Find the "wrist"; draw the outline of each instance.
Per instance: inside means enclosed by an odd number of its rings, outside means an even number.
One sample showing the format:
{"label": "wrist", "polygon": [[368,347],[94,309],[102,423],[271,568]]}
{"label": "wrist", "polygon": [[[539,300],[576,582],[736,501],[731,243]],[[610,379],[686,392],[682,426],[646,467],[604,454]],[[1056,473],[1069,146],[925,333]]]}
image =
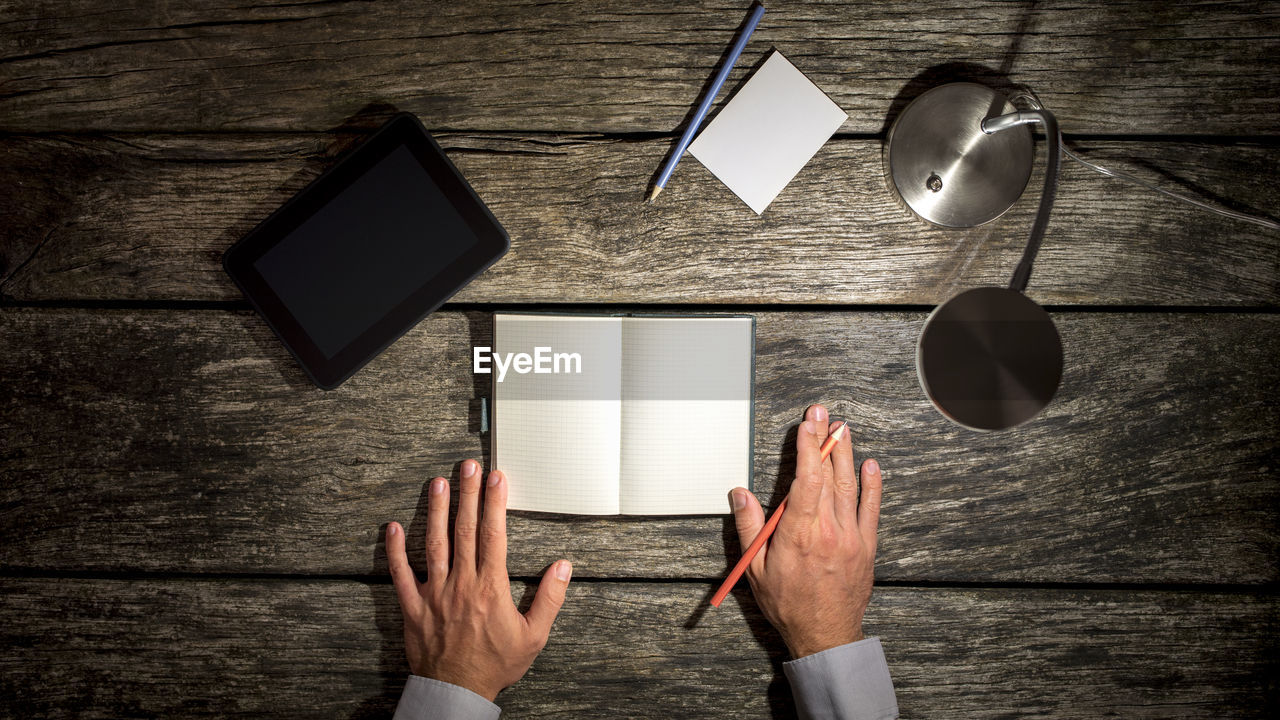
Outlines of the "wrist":
{"label": "wrist", "polygon": [[825,634],[821,636],[788,639],[786,643],[793,659],[798,659],[830,649],[865,639],[860,622],[851,632],[836,634]]}

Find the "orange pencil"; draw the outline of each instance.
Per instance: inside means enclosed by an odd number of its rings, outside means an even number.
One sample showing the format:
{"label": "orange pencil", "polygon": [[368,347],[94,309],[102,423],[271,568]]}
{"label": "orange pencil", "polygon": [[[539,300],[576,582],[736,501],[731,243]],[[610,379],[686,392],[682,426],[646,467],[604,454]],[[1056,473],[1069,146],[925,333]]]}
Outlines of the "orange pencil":
{"label": "orange pencil", "polygon": [[[739,580],[750,563],[774,531],[786,507],[787,501],[785,497],[767,521],[763,528],[744,553],[710,601],[711,605],[718,608],[722,602]],[[820,461],[824,461],[828,457],[847,429],[847,422],[843,424],[830,434],[820,449]]]}

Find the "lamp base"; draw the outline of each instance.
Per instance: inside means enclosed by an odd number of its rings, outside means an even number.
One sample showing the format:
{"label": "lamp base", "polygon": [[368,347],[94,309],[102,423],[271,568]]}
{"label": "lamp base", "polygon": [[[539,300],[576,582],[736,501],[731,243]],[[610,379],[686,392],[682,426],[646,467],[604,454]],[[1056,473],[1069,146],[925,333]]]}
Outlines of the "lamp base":
{"label": "lamp base", "polygon": [[1000,92],[976,83],[953,83],[930,89],[912,101],[892,124],[887,144],[886,163],[891,187],[913,212],[930,223],[948,227],[971,227],[986,223],[1002,215],[1019,199],[1030,178],[1034,156],[1030,130],[1023,125],[987,135],[981,128],[982,120],[1017,110]]}

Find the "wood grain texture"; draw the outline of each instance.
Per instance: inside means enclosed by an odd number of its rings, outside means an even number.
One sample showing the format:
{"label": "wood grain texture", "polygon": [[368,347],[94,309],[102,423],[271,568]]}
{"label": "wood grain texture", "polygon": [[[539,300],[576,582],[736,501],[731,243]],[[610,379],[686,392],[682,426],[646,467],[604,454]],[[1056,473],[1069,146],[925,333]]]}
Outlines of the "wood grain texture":
{"label": "wood grain texture", "polygon": [[[153,581],[0,579],[0,605],[8,622],[0,626],[0,705],[7,714],[38,714],[320,717],[388,717],[406,677],[399,611],[390,585],[338,581]],[[1162,592],[881,589],[874,596],[864,628],[882,637],[903,718],[1267,717],[1276,706],[1277,636],[1280,603],[1270,597]],[[780,667],[787,651],[745,591],[719,609],[698,613],[709,587],[701,584],[572,583],[548,644],[525,678],[498,697],[505,717],[794,718],[789,687]],[[519,599],[533,588],[513,582],[513,597]]]}
{"label": "wood grain texture", "polygon": [[[674,132],[685,120],[746,15],[743,2],[547,2],[495,0],[461,3],[283,3],[242,5],[64,2],[8,3],[0,11],[0,130],[325,130],[369,104],[394,105],[421,115],[430,126],[462,129]],[[1280,8],[1273,2],[1125,2],[977,3],[954,0],[926,5],[899,0],[881,3],[773,3],[730,79],[730,89],[775,46],[850,114],[845,132],[879,133],[893,109],[925,88],[959,77],[1028,84],[1038,92],[1070,132],[1274,135],[1280,110]]]}
{"label": "wood grain texture", "polygon": [[[10,568],[355,574],[384,573],[380,528],[392,518],[406,524],[417,558],[425,531],[425,482],[469,456],[487,459],[474,398],[488,386],[470,373],[471,347],[490,344],[490,314],[443,312],[431,316],[336,392],[312,388],[257,316],[249,312],[7,309],[0,316],[0,566]],[[1273,583],[1280,579],[1280,489],[1275,482],[1280,428],[1280,317],[1268,314],[1067,313],[1056,316],[1067,356],[1064,381],[1055,400],[1035,422],[1006,433],[972,433],[952,424],[933,411],[918,386],[912,358],[924,313],[802,312],[757,315],[755,484],[762,501],[776,504],[794,472],[792,431],[807,404],[823,400],[835,416],[852,419],[856,453],[878,457],[886,473],[878,577],[898,581]],[[560,556],[572,559],[583,577],[719,578],[741,551],[728,516],[670,518],[598,517],[514,513],[509,522],[512,573],[532,577]]]}
{"label": "wood grain texture", "polygon": [[[1280,203],[1280,2],[773,3],[723,95],[777,47],[851,115],[762,218],[754,215],[698,163],[686,158],[657,206],[639,201],[746,11],[740,2],[277,2],[249,5],[44,0],[0,7],[0,417],[0,716],[388,717],[408,669],[380,534],[388,519],[406,524],[415,563],[423,557],[427,480],[470,456],[487,462],[469,350],[492,338],[489,312],[437,312],[336,392],[315,390],[257,316],[224,304],[177,310],[170,302],[239,300],[220,266],[223,251],[397,109],[418,114],[512,234],[512,252],[455,299],[467,303],[682,304],[932,305],[967,287],[1006,283],[1028,232],[1041,178],[1006,218],[967,232],[932,229],[897,204],[883,181],[881,136],[905,103],[932,86],[960,79],[1034,88],[1087,158],[1237,210],[1274,215]],[[1059,396],[1033,424],[1001,434],[975,434],[948,423],[927,405],[914,374],[914,344],[925,314],[874,309],[759,313],[754,488],[767,504],[780,500],[794,471],[791,431],[807,403],[822,401],[853,422],[855,446],[886,468],[886,493],[869,634],[883,634],[904,718],[1275,717],[1280,711],[1280,482],[1280,315],[1280,235],[1192,210],[1068,164],[1029,295],[1056,306],[1068,364]],[[716,612],[705,601],[741,549],[728,516],[640,518],[513,513],[509,520],[512,594],[527,606],[533,577],[560,556],[574,561],[576,578],[549,645],[524,680],[499,698],[507,717],[794,718],[781,665],[786,652],[744,586]],[[1154,306],[1148,313],[1070,311],[1075,306]],[[87,301],[97,309],[13,307],[37,301]],[[1267,312],[1157,312],[1182,305]],[[156,301],[156,309],[113,309],[113,301]]]}
{"label": "wood grain texture", "polygon": [[[758,217],[696,161],[684,162],[656,206],[640,202],[646,181],[665,153],[665,141],[626,142],[590,136],[451,135],[439,139],[512,236],[512,249],[497,265],[455,297],[470,302],[621,302],[934,304],[970,286],[1007,283],[1027,237],[1039,195],[1040,177],[1008,215],[984,227],[961,231],[931,227],[901,207],[883,179],[880,141],[839,139],[826,145],[763,216]],[[337,135],[229,135],[19,136],[0,139],[0,180],[12,192],[0,201],[0,296],[20,300],[66,299],[227,300],[241,297],[221,268],[221,253],[334,161],[332,155],[364,136],[345,132]],[[1067,163],[1051,224],[1029,288],[1033,298],[1051,304],[1090,304],[1273,306],[1280,302],[1280,233],[1210,214]],[[1077,145],[1092,160],[1125,168],[1166,187],[1259,213],[1280,206],[1276,177],[1280,148],[1274,146],[1089,141]]]}

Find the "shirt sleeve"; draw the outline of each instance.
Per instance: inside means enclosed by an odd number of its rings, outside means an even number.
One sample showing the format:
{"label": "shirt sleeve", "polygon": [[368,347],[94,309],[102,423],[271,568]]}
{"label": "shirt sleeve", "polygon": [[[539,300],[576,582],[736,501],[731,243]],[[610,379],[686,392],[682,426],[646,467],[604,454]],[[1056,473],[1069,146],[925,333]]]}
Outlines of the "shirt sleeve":
{"label": "shirt sleeve", "polygon": [[871,637],[784,663],[783,668],[791,686],[798,715],[803,720],[891,720],[899,716],[896,697],[879,637]]}
{"label": "shirt sleeve", "polygon": [[411,674],[407,682],[392,720],[496,720],[500,714],[500,708],[480,695],[457,685]]}

